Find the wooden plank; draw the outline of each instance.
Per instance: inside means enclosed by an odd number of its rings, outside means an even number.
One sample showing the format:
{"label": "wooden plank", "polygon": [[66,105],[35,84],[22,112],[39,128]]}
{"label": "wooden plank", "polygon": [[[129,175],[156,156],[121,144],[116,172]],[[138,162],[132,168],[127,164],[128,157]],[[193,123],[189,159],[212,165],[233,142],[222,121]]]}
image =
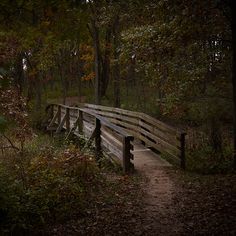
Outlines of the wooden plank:
{"label": "wooden plank", "polygon": [[[177,129],[169,125],[165,124],[165,123],[154,118],[148,115],[143,113],[135,112],[117,108],[112,108],[104,106],[89,104],[84,104],[84,106],[90,108],[88,109],[93,109],[95,113],[103,115],[107,117],[116,117],[115,112],[118,116],[118,114],[125,116],[125,118],[121,117],[117,117],[117,118],[124,119],[128,119],[130,118],[126,116],[131,116],[136,118],[137,121],[137,117],[138,118],[158,128],[159,129],[163,130],[164,132],[168,132],[175,135],[180,136],[180,130]],[[135,119],[131,119],[130,122],[134,122],[135,124]]]}
{"label": "wooden plank", "polygon": [[90,137],[91,134],[95,127],[96,126],[92,125],[89,123],[85,121],[83,121],[83,127],[82,125],[83,129],[83,133],[86,138]]}
{"label": "wooden plank", "polygon": [[59,114],[59,110],[57,110],[57,111],[49,124],[47,128],[53,127],[52,126],[54,123],[55,125],[55,121],[57,120]]}
{"label": "wooden plank", "polygon": [[[145,123],[145,121],[139,121],[136,119],[129,118],[125,117],[123,117],[114,113],[109,113],[98,111],[97,110],[97,114],[103,115],[108,117],[108,118],[112,123],[124,126],[126,128],[128,128],[137,131],[140,129],[134,125],[133,126],[125,122],[118,120],[117,120],[113,118],[118,118],[132,122],[149,129],[150,130],[155,131],[155,134],[158,134],[158,136],[154,138],[160,142],[161,142],[161,138],[165,137],[163,138],[166,139],[162,142],[169,148],[177,149],[176,148],[176,147],[180,147],[180,142],[176,140],[175,136],[168,134],[166,134],[162,131],[161,131],[154,127]],[[140,130],[147,134],[144,129]],[[150,133],[150,134],[152,137],[154,136]],[[160,128],[159,126],[156,127]],[[164,128],[162,127],[161,127],[162,129]]]}
{"label": "wooden plank", "polygon": [[166,153],[175,159],[179,161],[180,161],[180,160],[179,156],[180,152],[178,153],[174,153],[170,150],[168,150],[162,147],[161,145],[157,144],[154,143],[150,141],[150,140],[145,137],[140,137],[140,139],[146,143],[146,144],[155,149],[161,152],[162,153]]}
{"label": "wooden plank", "polygon": [[147,130],[153,134],[169,143],[178,147],[180,147],[180,141],[178,140],[178,136],[176,135],[170,134],[159,129],[151,125],[144,122],[145,121],[140,120],[139,123],[140,127]]}
{"label": "wooden plank", "polygon": [[111,152],[117,157],[121,160],[122,160],[123,156],[122,150],[121,150],[112,144],[113,143],[108,140],[103,136],[101,136],[101,145],[108,149]]}
{"label": "wooden plank", "polygon": [[[64,106],[60,106],[61,107],[61,113],[64,114],[66,113],[66,110],[67,108],[65,108]],[[69,108],[68,108],[69,109]]]}
{"label": "wooden plank", "polygon": [[65,114],[62,119],[60,123],[59,124],[58,129],[57,127],[56,133],[59,133],[62,129],[66,121],[66,114]]}
{"label": "wooden plank", "polygon": [[86,113],[84,113],[83,118],[84,120],[90,123],[95,124],[95,117],[90,114]]}
{"label": "wooden plank", "polygon": [[99,109],[103,111],[116,112],[120,114],[123,114],[129,116],[135,117],[139,117],[139,113],[137,112],[126,110],[118,108],[104,106],[91,104],[83,104],[83,106],[88,108],[91,109],[95,110],[99,110]]}
{"label": "wooden plank", "polygon": [[58,106],[58,113],[59,111],[58,118],[58,124],[62,123],[61,122],[61,118],[62,116],[61,112],[61,108],[62,107]]}
{"label": "wooden plank", "polygon": [[110,133],[110,135],[111,133],[113,137],[116,137],[114,138],[120,141],[120,143],[122,143],[123,137],[122,135],[111,129],[110,128],[103,125],[101,127],[101,131]]}
{"label": "wooden plank", "polygon": [[[140,128],[134,125],[132,125],[122,121],[110,118],[109,120],[113,123],[115,124],[122,125],[124,127],[129,129],[128,131],[132,130],[138,132],[139,132],[150,137],[152,139],[159,143],[161,143],[162,146],[177,152],[179,151],[178,146],[180,146],[180,142],[176,140],[176,145],[171,144],[173,143],[168,143],[167,141],[163,140],[159,137],[155,135],[154,135],[150,132],[147,131],[142,128]],[[149,128],[153,128],[154,129],[153,127],[149,126]],[[177,143],[179,144],[177,147]]]}
{"label": "wooden plank", "polygon": [[55,114],[58,110],[58,106],[57,105],[53,105],[53,111]]}
{"label": "wooden plank", "polygon": [[[56,132],[58,132],[64,127],[69,130],[77,135],[79,135],[79,130],[84,130],[85,137],[89,137],[92,133],[95,127],[94,121],[96,117],[96,123],[99,124],[99,136],[95,136],[100,140],[100,148],[102,146],[120,158],[123,158],[123,166],[127,171],[131,165],[130,159],[132,159],[132,155],[129,150],[132,150],[133,146],[130,140],[132,140],[134,136],[143,141],[148,145],[158,150],[162,153],[166,153],[174,159],[180,161],[181,157],[181,166],[185,166],[185,142],[184,135],[180,136],[180,131],[150,116],[143,113],[129,111],[118,108],[113,108],[97,105],[87,104],[87,108],[83,109],[75,107],[70,107],[63,105],[55,105],[52,107],[54,116],[53,117],[54,122],[59,124]],[[79,127],[74,128],[74,124],[78,123],[80,123]],[[67,115],[66,123],[65,120],[65,116]],[[128,161],[130,165],[129,167]]]}
{"label": "wooden plank", "polygon": [[112,143],[113,143],[114,147],[115,145],[116,147],[121,149],[122,147],[122,142],[117,139],[111,134],[107,132],[105,132],[101,130],[101,136],[108,140]]}
{"label": "wooden plank", "polygon": [[123,169],[125,173],[129,172],[131,170],[132,166],[131,161],[130,161],[133,157],[131,153],[130,154],[131,144],[130,142],[133,141],[133,138],[128,137],[124,137],[123,140]]}
{"label": "wooden plank", "polygon": [[92,129],[90,129],[86,126],[84,126],[83,129],[83,133],[86,138],[89,138],[90,137],[92,133]]}
{"label": "wooden plank", "polygon": [[130,135],[131,134],[135,137],[144,142],[149,146],[161,152],[165,152],[172,156],[176,159],[179,160],[179,159],[180,150],[177,151],[179,152],[173,152],[170,150],[166,150],[168,149],[163,148],[163,146],[159,144],[157,144],[154,142],[150,140],[146,137],[142,135],[138,132],[131,130],[129,130]]}
{"label": "wooden plank", "polygon": [[119,125],[123,127],[123,128],[127,128],[129,130],[139,131],[139,127],[125,122],[118,120],[110,118],[109,121],[117,125]]}
{"label": "wooden plank", "polygon": [[101,157],[101,121],[97,118],[96,117],[95,126],[95,156],[96,160],[99,160]]}
{"label": "wooden plank", "polygon": [[86,110],[82,109],[81,109],[83,112],[92,114],[93,115],[102,122],[100,123],[110,128],[124,136],[131,136],[121,128],[111,123],[108,119],[104,118],[101,116]]}
{"label": "wooden plank", "polygon": [[151,133],[143,129],[140,129],[140,133],[145,136],[147,136],[152,139],[157,143],[158,143],[164,148],[172,150],[178,152],[180,151],[180,148],[176,147],[177,146],[172,145],[169,143],[163,140],[155,135],[154,135]]}
{"label": "wooden plank", "polygon": [[130,116],[138,118],[145,120],[154,125],[157,125],[162,127],[165,128],[166,131],[172,132],[180,134],[180,130],[179,132],[176,128],[169,125],[148,115],[144,113],[136,112],[122,109],[118,108],[109,107],[105,106],[90,104],[83,104],[84,107],[95,110],[95,111],[100,109],[102,111],[116,112],[123,115],[128,116]]}
{"label": "wooden plank", "polygon": [[66,129],[69,133],[70,127],[70,111],[68,107],[66,110]]}
{"label": "wooden plank", "polygon": [[140,113],[139,118],[143,120],[144,122],[154,125],[154,126],[163,130],[172,134],[179,135],[180,133],[180,131],[175,128],[168,125],[163,122],[156,119],[146,114],[142,113]]}
{"label": "wooden plank", "polygon": [[79,114],[78,129],[80,134],[84,133],[83,132],[83,111],[79,110]]}
{"label": "wooden plank", "polygon": [[100,115],[109,119],[109,118],[113,118],[120,119],[127,122],[138,125],[139,121],[139,119],[137,118],[132,118],[128,116],[123,115],[115,113],[100,111],[95,111],[95,113]]}
{"label": "wooden plank", "polygon": [[94,128],[90,136],[84,146],[81,150],[82,154],[86,148],[91,144],[93,138],[94,139],[96,135],[96,128]]}
{"label": "wooden plank", "polygon": [[[178,152],[179,151],[176,147],[171,145],[171,144],[166,143],[168,142],[163,141],[159,138],[154,136],[150,133],[144,130],[144,129],[140,130],[146,135],[150,135],[152,139],[153,139],[157,142],[159,142],[159,146],[162,146],[162,148],[165,148],[174,149],[172,150]],[[138,132],[137,127],[133,126],[118,120],[112,119],[113,120],[109,119],[116,124],[122,125],[126,127],[127,128],[132,129]],[[122,118],[121,116],[117,116],[117,117]],[[153,144],[156,144],[154,141]],[[103,114],[105,113],[101,113],[99,114]],[[133,119],[132,121],[134,121]]]}
{"label": "wooden plank", "polygon": [[76,109],[71,109],[70,107],[70,116],[73,117],[77,117],[79,112],[79,110],[78,109],[74,110]]}

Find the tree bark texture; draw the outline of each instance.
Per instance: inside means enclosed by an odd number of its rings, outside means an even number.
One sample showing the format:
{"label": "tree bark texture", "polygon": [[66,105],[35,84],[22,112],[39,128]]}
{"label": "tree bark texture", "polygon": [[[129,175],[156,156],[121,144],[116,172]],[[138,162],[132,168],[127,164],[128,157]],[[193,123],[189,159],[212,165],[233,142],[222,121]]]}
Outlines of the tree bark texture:
{"label": "tree bark texture", "polygon": [[114,27],[114,62],[115,60],[114,67],[114,106],[116,107],[120,107],[120,70],[119,60],[120,52],[120,29],[119,20],[119,16],[117,16],[115,20]]}
{"label": "tree bark texture", "polygon": [[234,115],[233,113],[234,119],[233,123],[234,135],[234,149],[233,153],[234,163],[234,169],[236,169],[236,16],[235,12],[236,8],[236,4],[235,0],[231,0],[231,15],[232,19],[231,23],[232,37],[232,76],[233,94],[233,101]]}

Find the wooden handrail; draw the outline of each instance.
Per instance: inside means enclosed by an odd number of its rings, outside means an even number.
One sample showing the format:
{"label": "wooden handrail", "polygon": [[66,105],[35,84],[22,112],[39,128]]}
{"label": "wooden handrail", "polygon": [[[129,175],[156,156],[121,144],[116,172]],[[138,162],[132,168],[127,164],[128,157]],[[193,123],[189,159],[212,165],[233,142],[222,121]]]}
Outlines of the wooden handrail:
{"label": "wooden handrail", "polygon": [[[134,138],[134,137],[142,141],[147,145],[167,155],[174,160],[178,161],[181,166],[184,170],[186,165],[185,152],[185,138],[186,134],[184,131],[175,128],[144,113],[129,111],[123,109],[91,104],[80,104],[81,107],[71,107],[60,104],[51,104],[49,105],[58,107],[57,113],[59,126],[58,125],[57,132],[61,129],[65,122],[68,129],[68,120],[71,117],[76,117],[72,113],[78,111],[78,120],[75,122],[78,123],[78,131],[81,135],[83,131],[83,122],[91,123],[91,119],[87,116],[91,116],[97,121],[92,125],[96,126],[97,132],[95,139],[98,146],[101,144],[114,152],[116,155],[123,159],[123,167],[127,172],[124,159],[127,158],[128,162],[132,159],[132,155],[130,151],[132,148],[126,142],[130,143]],[[105,131],[101,131],[105,125],[109,129]],[[55,122],[56,117],[52,117],[51,123]],[[117,139],[117,141],[111,140],[111,136]],[[108,136],[106,132],[111,133]],[[99,147],[96,152],[99,153]],[[127,148],[124,150],[121,148],[123,147]],[[120,137],[116,137],[117,134]],[[115,150],[112,150],[113,146]]]}
{"label": "wooden handrail", "polygon": [[149,146],[161,152],[166,154],[174,160],[179,162],[180,165],[184,170],[186,165],[185,154],[185,139],[186,133],[182,130],[173,127],[146,114],[122,109],[98,105],[90,104],[81,104],[79,105],[102,116],[107,118],[110,122],[121,127],[125,130],[131,134],[136,138],[141,140]]}
{"label": "wooden handrail", "polygon": [[107,119],[101,116],[96,114],[96,113],[89,111],[86,109],[76,108],[79,110],[91,115],[100,120],[101,123],[106,126],[112,129],[118,133],[126,137],[131,137],[133,136],[128,133],[123,129],[116,125],[115,125],[112,123]]}
{"label": "wooden handrail", "polygon": [[168,129],[173,131],[179,134],[184,133],[184,131],[180,129],[176,129],[176,128],[163,122],[152,117],[146,114],[145,113],[132,111],[119,108],[110,107],[106,106],[91,104],[83,103],[79,103],[80,107],[82,107],[91,108],[97,110],[95,109],[100,109],[106,111],[116,112],[123,115],[134,117],[142,119],[149,119],[156,123],[157,124],[161,125],[167,128]]}
{"label": "wooden handrail", "polygon": [[[51,119],[48,128],[50,130],[52,130],[53,125],[56,125],[55,131],[58,133],[64,128],[68,132],[68,136],[73,132],[76,136],[81,135],[86,127],[84,125],[85,120],[84,119],[85,114],[92,116],[95,120],[94,128],[94,132],[92,132],[92,136],[94,136],[95,142],[95,148],[96,158],[99,159],[101,155],[101,151],[105,148],[106,149],[110,149],[115,157],[120,158],[121,163],[123,167],[125,173],[129,172],[133,169],[133,165],[130,160],[133,159],[133,155],[130,153],[133,148],[131,143],[134,139],[134,137],[120,127],[112,123],[106,118],[101,116],[90,110],[82,108],[76,107],[70,107],[65,105],[59,104],[51,104],[46,107],[47,113],[50,109]],[[120,151],[122,154],[117,153],[115,145],[117,142],[115,136],[109,135],[105,137],[101,131],[102,127],[105,127],[109,130],[105,131],[107,132],[111,131],[113,135],[115,133],[120,136],[122,140],[121,144],[122,146]],[[73,128],[70,123],[71,123],[72,111],[78,111],[77,117],[74,121]],[[56,111],[53,110],[56,106]],[[109,139],[113,136],[112,140]],[[90,139],[92,138],[86,137]],[[77,131],[78,129],[78,135]]]}

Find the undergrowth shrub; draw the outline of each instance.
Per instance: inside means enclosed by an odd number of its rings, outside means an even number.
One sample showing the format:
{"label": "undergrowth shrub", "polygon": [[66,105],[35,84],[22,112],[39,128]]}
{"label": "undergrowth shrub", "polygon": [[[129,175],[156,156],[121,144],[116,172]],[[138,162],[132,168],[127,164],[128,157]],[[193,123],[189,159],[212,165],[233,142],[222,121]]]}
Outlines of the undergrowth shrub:
{"label": "undergrowth shrub", "polygon": [[83,214],[85,209],[95,192],[99,192],[99,187],[103,180],[99,173],[97,165],[93,158],[90,156],[80,154],[79,150],[75,146],[70,145],[63,149],[56,149],[48,140],[43,144],[42,138],[38,138],[38,146],[36,141],[32,141],[27,147],[25,153],[10,153],[1,156],[0,163],[0,225],[7,232],[18,232],[32,229],[33,227],[52,223],[68,219],[74,215]]}
{"label": "undergrowth shrub", "polygon": [[195,150],[188,150],[186,155],[187,169],[190,171],[192,171],[205,174],[212,174],[221,173],[221,174],[233,171],[232,169],[233,163],[232,152],[232,148],[228,146],[224,147],[224,148],[221,153],[215,152],[211,146],[207,146],[207,145]]}

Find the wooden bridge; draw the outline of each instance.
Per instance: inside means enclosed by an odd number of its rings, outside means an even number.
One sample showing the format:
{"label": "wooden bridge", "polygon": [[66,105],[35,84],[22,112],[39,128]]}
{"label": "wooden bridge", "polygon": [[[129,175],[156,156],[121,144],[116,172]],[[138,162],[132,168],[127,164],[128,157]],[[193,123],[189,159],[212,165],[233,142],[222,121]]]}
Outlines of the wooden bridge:
{"label": "wooden bridge", "polygon": [[90,104],[83,104],[79,107],[71,107],[59,104],[51,104],[47,107],[47,111],[50,116],[49,124],[47,129],[59,133],[64,129],[68,138],[72,134],[79,137],[83,136],[90,141],[93,139],[95,140],[95,147],[96,157],[99,158],[103,152],[107,153],[113,159],[121,163],[124,172],[128,172],[132,170],[134,166],[133,163],[134,156],[133,152],[134,146],[134,140],[139,140],[146,146],[159,152],[163,155],[174,160],[185,170],[185,133],[162,122],[146,114],[122,109]]}

